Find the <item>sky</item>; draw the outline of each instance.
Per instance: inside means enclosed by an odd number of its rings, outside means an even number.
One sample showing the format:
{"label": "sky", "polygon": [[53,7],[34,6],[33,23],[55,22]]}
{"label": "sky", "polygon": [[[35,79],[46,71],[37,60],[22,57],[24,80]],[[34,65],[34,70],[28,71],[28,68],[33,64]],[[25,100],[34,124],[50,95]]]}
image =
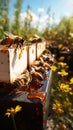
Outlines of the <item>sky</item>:
{"label": "sky", "polygon": [[[44,26],[46,25],[44,25],[47,20],[47,16],[48,18],[47,13],[49,7],[50,9],[50,13],[51,17],[50,19],[50,23],[53,23],[53,21],[57,23],[58,23],[63,16],[67,16],[68,17],[73,15],[73,0],[23,0],[21,14],[21,18],[22,20],[24,16],[28,5],[30,5],[31,9],[32,9],[32,13],[34,21],[34,22],[37,21],[38,21],[38,15],[41,11],[42,17],[41,15],[40,23]],[[10,11],[13,15],[13,5],[14,5],[16,0],[12,0],[10,4]],[[52,16],[54,16],[54,21],[52,17]]]}

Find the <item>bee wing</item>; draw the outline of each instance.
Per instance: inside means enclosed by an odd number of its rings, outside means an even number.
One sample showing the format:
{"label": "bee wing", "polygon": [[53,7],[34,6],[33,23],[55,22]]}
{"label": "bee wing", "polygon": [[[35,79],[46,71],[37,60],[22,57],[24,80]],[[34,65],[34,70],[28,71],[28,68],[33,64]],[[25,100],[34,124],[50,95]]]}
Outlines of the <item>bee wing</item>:
{"label": "bee wing", "polygon": [[5,36],[6,36],[12,39],[13,39],[17,36],[15,36],[11,33],[7,31],[4,32]]}

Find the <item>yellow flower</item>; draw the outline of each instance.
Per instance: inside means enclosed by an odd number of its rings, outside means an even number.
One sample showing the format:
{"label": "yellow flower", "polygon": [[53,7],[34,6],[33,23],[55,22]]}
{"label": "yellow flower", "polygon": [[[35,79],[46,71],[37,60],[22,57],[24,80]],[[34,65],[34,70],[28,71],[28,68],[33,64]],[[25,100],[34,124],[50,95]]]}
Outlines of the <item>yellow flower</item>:
{"label": "yellow flower", "polygon": [[66,93],[71,91],[72,90],[69,86],[68,84],[61,83],[59,86],[59,90],[61,90],[61,91]]}
{"label": "yellow flower", "polygon": [[72,79],[71,77],[70,82],[69,84],[73,84],[73,77]]}
{"label": "yellow flower", "polygon": [[6,116],[10,117],[10,112],[6,112],[5,115],[8,115]]}
{"label": "yellow flower", "polygon": [[68,108],[72,106],[72,103],[69,101],[64,101],[64,107],[67,108],[68,106]]}
{"label": "yellow flower", "polygon": [[73,19],[73,16],[69,17],[72,19]]}
{"label": "yellow flower", "polygon": [[58,48],[62,48],[63,44],[59,44],[58,47]]}
{"label": "yellow flower", "polygon": [[70,38],[72,37],[67,37],[68,40],[72,39]]}
{"label": "yellow flower", "polygon": [[64,61],[65,57],[63,56],[62,55],[59,59],[59,61]]}
{"label": "yellow flower", "polygon": [[62,108],[58,108],[58,113],[63,113],[64,112]]}
{"label": "yellow flower", "polygon": [[63,111],[61,103],[57,101],[55,104],[54,103],[52,108],[54,112],[59,113],[63,113],[65,111]]}
{"label": "yellow flower", "polygon": [[60,124],[60,130],[67,130],[67,128],[65,124]]}
{"label": "yellow flower", "polygon": [[3,24],[4,23],[6,22],[6,18],[2,18],[1,20]]}
{"label": "yellow flower", "polygon": [[58,66],[59,65],[63,68],[67,66],[67,63],[62,62],[58,62]]}
{"label": "yellow flower", "polygon": [[19,105],[18,104],[15,108],[15,113],[17,113],[17,112],[21,111],[22,107]]}
{"label": "yellow flower", "polygon": [[14,108],[11,107],[9,110],[8,108],[5,114],[6,115],[9,117],[11,116],[9,115],[14,115],[18,112],[21,111],[22,107],[19,105],[18,105]]}
{"label": "yellow flower", "polygon": [[53,33],[56,35],[59,33],[56,31]]}
{"label": "yellow flower", "polygon": [[58,74],[62,76],[63,78],[63,76],[67,76],[68,75],[68,71],[67,73],[63,68],[60,73],[59,71]]}
{"label": "yellow flower", "polygon": [[53,72],[54,70],[54,73],[57,69],[57,68],[54,64],[51,68]]}

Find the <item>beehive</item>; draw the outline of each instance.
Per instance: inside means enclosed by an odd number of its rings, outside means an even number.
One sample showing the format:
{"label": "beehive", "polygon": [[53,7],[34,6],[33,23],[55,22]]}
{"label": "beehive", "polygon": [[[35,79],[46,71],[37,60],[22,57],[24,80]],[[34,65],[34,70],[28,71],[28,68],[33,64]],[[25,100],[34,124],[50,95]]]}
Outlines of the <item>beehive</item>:
{"label": "beehive", "polygon": [[42,54],[43,52],[46,48],[46,42],[44,41],[40,42],[38,42],[37,45],[37,59],[39,59],[39,58]]}
{"label": "beehive", "polygon": [[28,44],[28,66],[31,66],[36,59],[36,43],[32,43],[34,44]]}
{"label": "beehive", "polygon": [[23,74],[23,72],[27,67],[27,51],[26,46],[24,46],[22,52],[21,49],[17,48],[18,49],[12,48],[1,49],[2,46],[0,44],[0,82],[8,82],[12,83],[22,72]]}

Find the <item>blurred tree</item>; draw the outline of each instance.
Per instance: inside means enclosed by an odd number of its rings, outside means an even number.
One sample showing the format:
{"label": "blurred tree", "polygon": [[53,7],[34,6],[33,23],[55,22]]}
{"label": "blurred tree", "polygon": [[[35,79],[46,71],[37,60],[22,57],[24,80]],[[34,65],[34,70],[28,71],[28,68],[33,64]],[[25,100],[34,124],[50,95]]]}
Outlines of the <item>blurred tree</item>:
{"label": "blurred tree", "polygon": [[21,29],[20,16],[22,5],[22,1],[24,0],[16,0],[15,9],[14,20],[12,24],[11,31],[12,33],[16,34],[21,35],[21,30],[20,32]]}
{"label": "blurred tree", "polygon": [[31,26],[32,18],[31,8],[29,4],[27,7],[26,13],[27,13],[26,19],[28,20],[26,20],[27,30],[30,30]]}
{"label": "blurred tree", "polygon": [[3,35],[4,31],[9,31],[9,0],[0,0],[0,38],[3,38],[4,34]]}
{"label": "blurred tree", "polygon": [[59,23],[57,28],[58,30],[59,35],[62,36],[68,37],[70,32],[70,19],[64,16],[61,20],[60,23]]}
{"label": "blurred tree", "polygon": [[73,16],[71,16],[70,19],[70,32],[73,33]]}
{"label": "blurred tree", "polygon": [[52,8],[48,7],[47,12],[47,17],[48,15],[47,22],[47,28],[50,28],[51,27],[50,23],[51,13],[51,9]]}
{"label": "blurred tree", "polygon": [[54,33],[55,31],[53,28],[57,25],[54,23],[55,17],[55,13],[53,12],[52,14],[51,9],[51,7],[48,7],[46,14],[47,16],[46,24],[45,28],[42,33],[43,36],[47,39],[51,39],[52,36],[52,39],[54,35],[52,35],[56,33]]}
{"label": "blurred tree", "polygon": [[51,37],[55,39],[53,40],[58,40],[58,44],[60,41],[60,39],[65,40],[63,39],[68,39],[66,38],[70,36],[70,32],[73,32],[73,23],[72,25],[73,21],[71,18],[68,18],[64,16],[63,18],[62,16],[62,18],[59,23],[60,24],[54,24],[54,27],[53,25],[50,31]]}
{"label": "blurred tree", "polygon": [[30,39],[31,36],[32,38],[33,33],[35,29],[36,28],[32,27],[32,22],[33,18],[32,14],[32,10],[30,6],[31,5],[28,5],[26,11],[26,15],[24,19],[24,24],[22,29],[22,33],[23,35],[26,39],[26,40]]}

